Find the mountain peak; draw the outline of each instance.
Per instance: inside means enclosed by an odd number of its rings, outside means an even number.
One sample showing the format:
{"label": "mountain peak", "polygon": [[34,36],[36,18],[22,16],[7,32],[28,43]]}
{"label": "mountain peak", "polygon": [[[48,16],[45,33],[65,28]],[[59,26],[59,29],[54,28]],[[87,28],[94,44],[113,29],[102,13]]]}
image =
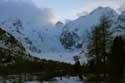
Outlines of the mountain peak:
{"label": "mountain peak", "polygon": [[109,10],[107,11],[112,11],[113,9],[109,7],[103,7],[101,6],[92,11],[100,11],[105,10],[103,11]]}
{"label": "mountain peak", "polygon": [[114,14],[112,15],[117,15],[117,12],[111,8],[109,7],[99,7],[97,8],[90,13],[91,14],[98,14],[107,15]]}
{"label": "mountain peak", "polygon": [[64,25],[64,23],[60,21],[59,21],[54,25],[57,27],[63,27]]}
{"label": "mountain peak", "polygon": [[64,23],[60,21],[59,21],[55,24],[58,25],[64,25]]}

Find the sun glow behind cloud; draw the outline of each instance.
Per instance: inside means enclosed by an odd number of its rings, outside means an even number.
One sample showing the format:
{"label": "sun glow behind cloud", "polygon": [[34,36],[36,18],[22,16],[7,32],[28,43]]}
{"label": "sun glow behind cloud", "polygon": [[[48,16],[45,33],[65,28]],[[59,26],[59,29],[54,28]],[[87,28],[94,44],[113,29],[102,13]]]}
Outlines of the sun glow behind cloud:
{"label": "sun glow behind cloud", "polygon": [[[122,4],[125,3],[125,1],[123,0],[0,0],[0,4],[1,2],[5,2],[4,4],[2,3],[0,8],[4,7],[4,5],[8,6],[3,9],[5,10],[1,9],[1,13],[4,12],[3,13],[7,12],[6,13],[14,14],[10,11],[9,12],[5,11],[6,10],[11,10],[16,13],[13,15],[17,14],[18,17],[18,13],[22,14],[22,15],[25,19],[28,15],[28,17],[35,20],[35,22],[40,22],[41,24],[45,24],[50,23],[55,24],[58,20],[61,21],[65,20],[66,19],[70,19],[72,20],[78,18],[80,16],[86,15],[87,14],[96,8],[100,6],[106,7],[110,7],[118,11],[119,8],[121,11],[120,5],[122,5],[122,11],[124,7],[125,8]],[[12,6],[14,7],[16,8],[12,8]],[[6,5],[6,4],[7,4],[9,5]]]}
{"label": "sun glow behind cloud", "polygon": [[118,11],[119,8],[121,4],[125,2],[124,0],[31,0],[39,7],[44,7],[42,6],[47,7],[53,9],[55,15],[57,19],[57,20],[72,19],[76,19],[79,15],[82,16],[80,15],[85,15],[90,12],[96,8],[100,6],[105,7],[110,7]]}
{"label": "sun glow behind cloud", "polygon": [[22,20],[27,22],[32,23],[39,25],[43,25],[41,26],[45,25],[52,24],[56,22],[55,17],[53,11],[49,8],[45,8],[43,7],[39,8],[35,5],[34,4],[31,0],[0,0],[0,8],[1,12],[0,15],[1,15],[0,17],[3,18],[1,17],[6,18],[10,18],[8,19],[13,18],[17,18],[22,19]]}

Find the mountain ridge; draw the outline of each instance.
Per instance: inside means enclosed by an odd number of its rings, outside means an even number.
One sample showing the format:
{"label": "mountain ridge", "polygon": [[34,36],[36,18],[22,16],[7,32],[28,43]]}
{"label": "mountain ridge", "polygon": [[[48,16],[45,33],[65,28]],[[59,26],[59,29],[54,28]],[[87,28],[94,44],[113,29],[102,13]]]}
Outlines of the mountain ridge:
{"label": "mountain ridge", "polygon": [[[17,18],[13,18],[14,20],[0,21],[0,25],[2,28],[2,29],[6,31],[15,37],[25,48],[31,55],[40,57],[40,58],[44,57],[44,53],[52,54],[53,53],[57,53],[56,58],[55,56],[55,60],[61,59],[61,58],[65,57],[64,53],[69,53],[68,57],[69,56],[73,58],[73,56],[79,54],[80,51],[85,48],[85,47],[87,40],[87,31],[90,31],[92,27],[98,25],[102,16],[105,15],[112,21],[112,25],[118,25],[119,22],[118,21],[120,15],[114,10],[108,7],[100,7],[96,9],[89,14],[83,17],[79,17],[79,18],[64,24],[62,22],[58,22],[53,26],[54,25],[38,26],[40,25],[36,26],[35,24],[23,23],[25,22]],[[47,54],[45,58],[50,57],[52,56]],[[70,44],[69,45],[68,49],[64,47],[67,47],[66,44]],[[124,16],[125,15],[122,15],[122,19]],[[63,53],[61,54],[57,55],[59,54],[58,53]],[[71,52],[72,55],[70,55]],[[72,54],[73,53],[75,54]],[[59,59],[56,59],[57,58]]]}

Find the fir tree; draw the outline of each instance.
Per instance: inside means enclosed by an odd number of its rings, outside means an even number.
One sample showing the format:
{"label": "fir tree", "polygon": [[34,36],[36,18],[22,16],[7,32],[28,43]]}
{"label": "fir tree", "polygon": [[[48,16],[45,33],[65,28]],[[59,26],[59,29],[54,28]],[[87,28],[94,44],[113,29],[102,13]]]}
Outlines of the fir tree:
{"label": "fir tree", "polygon": [[114,83],[122,83],[123,74],[123,70],[124,58],[124,42],[122,37],[120,36],[118,37],[116,37],[113,42],[112,50],[112,54],[111,54],[109,59],[110,61],[111,67],[110,65],[111,69],[110,74],[111,82]]}
{"label": "fir tree", "polygon": [[103,74],[105,79],[106,75],[106,65],[108,62],[108,55],[109,55],[112,42],[112,38],[111,33],[109,30],[111,26],[111,21],[107,18],[109,17],[103,16],[102,17],[100,21],[100,24],[99,25],[94,27],[91,33],[88,46],[88,53],[89,57],[93,58],[89,61],[91,63],[89,63],[92,67],[91,69],[95,70],[93,71],[95,74],[95,71],[97,75],[98,74],[105,73]]}
{"label": "fir tree", "polygon": [[106,16],[103,16],[99,25],[93,28],[92,33],[91,31],[91,36],[89,42],[90,40],[88,47],[88,53],[90,56],[91,57],[95,57],[96,59],[96,63],[102,63],[106,60],[106,56],[110,51],[110,49],[112,41],[111,33],[110,33],[109,29],[111,25],[110,23],[111,23]]}

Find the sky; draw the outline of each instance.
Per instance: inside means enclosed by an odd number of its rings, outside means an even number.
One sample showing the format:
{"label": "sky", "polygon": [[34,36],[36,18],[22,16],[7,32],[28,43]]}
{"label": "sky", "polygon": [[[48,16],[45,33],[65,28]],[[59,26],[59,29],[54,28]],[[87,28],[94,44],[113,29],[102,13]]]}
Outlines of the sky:
{"label": "sky", "polygon": [[41,8],[45,7],[50,8],[53,12],[56,18],[56,20],[60,20],[61,21],[66,19],[70,19],[72,20],[77,18],[78,16],[85,15],[93,10],[98,7],[101,6],[107,7],[107,6],[112,8],[116,10],[119,9],[120,6],[124,3],[125,3],[125,0],[33,0],[33,1],[37,6]]}
{"label": "sky", "polygon": [[37,26],[43,26],[54,23],[56,19],[55,20],[54,12],[49,8],[39,8],[35,5],[34,4],[34,3],[30,1],[32,0],[0,0],[0,11],[1,9],[0,16],[0,21],[3,20],[11,20],[18,19],[22,21],[24,23],[33,24]]}
{"label": "sky", "polygon": [[50,23],[54,24],[58,21],[64,21],[62,22],[69,20],[73,20],[79,17],[87,14],[92,11],[98,7],[102,6],[105,7],[110,7],[118,11],[118,9],[123,10],[125,10],[125,0],[0,0],[0,11],[1,9],[0,18],[1,16],[5,18],[6,16],[8,19],[8,16],[13,17],[21,18],[28,21],[32,21],[32,23],[36,22],[36,23],[44,25],[46,25]]}

